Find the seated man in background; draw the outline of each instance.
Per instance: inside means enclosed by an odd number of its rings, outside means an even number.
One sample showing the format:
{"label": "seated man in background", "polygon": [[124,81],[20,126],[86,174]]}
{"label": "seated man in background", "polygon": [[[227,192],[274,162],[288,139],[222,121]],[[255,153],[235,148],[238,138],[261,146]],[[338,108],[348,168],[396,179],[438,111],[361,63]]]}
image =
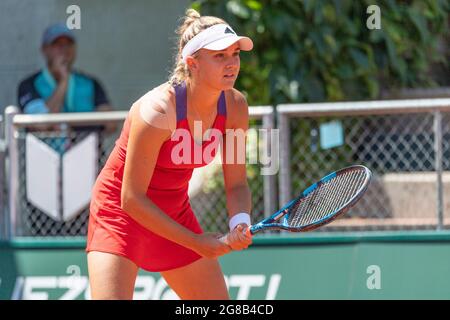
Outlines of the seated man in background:
{"label": "seated man in background", "polygon": [[[29,114],[40,114],[70,112],[112,111],[112,110],[105,92],[97,80],[91,76],[72,70],[76,55],[76,39],[74,33],[64,23],[58,23],[47,28],[42,36],[41,50],[46,62],[46,67],[22,81],[18,89],[18,102],[22,113]],[[79,126],[71,128],[63,124],[55,126],[36,126],[32,131],[44,132],[48,131],[57,132],[56,136],[60,138],[54,138],[54,134],[49,135],[43,132],[40,137],[54,149],[61,153],[65,152],[76,139],[80,137],[79,133],[93,131],[111,133],[115,131],[117,123],[108,123],[104,125],[92,126]],[[75,131],[75,134],[70,134],[70,131]]]}
{"label": "seated man in background", "polygon": [[[64,24],[60,23],[52,25],[46,29],[42,37],[41,48],[46,64],[43,69],[28,77],[21,82],[18,88],[18,102],[21,112],[25,114],[49,114],[83,112],[112,111],[105,91],[96,79],[83,73],[73,70],[73,66],[76,56],[76,38],[74,32]],[[73,144],[77,143],[88,135],[93,132],[101,134],[114,132],[117,123],[107,123],[103,125],[87,125],[70,127],[62,123],[57,125],[40,125],[25,129],[62,155],[70,149]],[[85,214],[72,221],[56,221],[45,214],[25,198],[27,209],[22,218],[31,221],[40,221],[46,228],[38,228],[30,221],[31,227],[37,235],[46,235],[51,228],[65,233],[68,226],[75,221],[80,225],[85,218]],[[98,143],[98,154],[99,168],[103,166],[101,157],[103,144]],[[25,145],[25,139],[19,139],[21,144]],[[100,136],[100,141],[103,141],[104,136]],[[21,161],[26,161],[22,157]]]}
{"label": "seated man in background", "polygon": [[105,92],[100,84],[92,77],[73,70],[72,68],[76,55],[76,41],[74,33],[63,23],[59,23],[51,26],[46,29],[42,38],[42,45],[41,49],[46,61],[46,66],[40,71],[32,75],[21,82],[18,89],[18,100],[21,111],[27,114],[58,113],[63,112],[80,112],[103,111],[112,110]]}

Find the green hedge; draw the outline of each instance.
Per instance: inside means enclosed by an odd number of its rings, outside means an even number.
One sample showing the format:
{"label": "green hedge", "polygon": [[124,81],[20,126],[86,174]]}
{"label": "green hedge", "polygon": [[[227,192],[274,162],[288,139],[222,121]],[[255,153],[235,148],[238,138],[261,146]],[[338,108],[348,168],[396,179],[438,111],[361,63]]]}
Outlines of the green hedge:
{"label": "green hedge", "polygon": [[[436,85],[430,70],[433,64],[448,68],[445,56],[437,48],[439,41],[445,41],[444,36],[448,29],[449,0],[376,1],[328,0],[229,0],[197,0],[191,5],[203,15],[214,15],[224,18],[239,33],[250,36],[255,42],[254,52],[242,54],[242,71],[236,87],[246,92],[251,105],[312,101],[364,100],[378,98],[382,88],[392,89],[408,87],[431,87]],[[381,30],[369,30],[366,26],[366,21],[370,15],[366,12],[368,5],[377,4],[381,12]]]}

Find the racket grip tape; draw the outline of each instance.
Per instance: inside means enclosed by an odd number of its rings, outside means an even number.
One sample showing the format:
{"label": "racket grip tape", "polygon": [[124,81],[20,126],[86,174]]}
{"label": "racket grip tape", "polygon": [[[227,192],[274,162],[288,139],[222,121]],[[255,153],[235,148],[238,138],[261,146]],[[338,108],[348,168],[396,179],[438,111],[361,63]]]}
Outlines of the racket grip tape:
{"label": "racket grip tape", "polygon": [[[230,233],[228,233],[223,236],[219,238],[219,240],[228,245],[229,244],[228,241],[228,234]],[[248,227],[244,229],[243,232],[244,233],[246,237],[252,237],[251,230],[250,232],[250,227]]]}

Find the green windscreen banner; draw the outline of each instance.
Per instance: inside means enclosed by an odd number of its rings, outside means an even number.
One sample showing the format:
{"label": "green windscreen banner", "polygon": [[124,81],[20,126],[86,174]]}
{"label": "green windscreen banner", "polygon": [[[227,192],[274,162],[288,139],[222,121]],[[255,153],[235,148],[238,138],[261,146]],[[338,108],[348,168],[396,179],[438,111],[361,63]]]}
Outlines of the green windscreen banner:
{"label": "green windscreen banner", "polygon": [[[255,237],[254,243],[248,250],[235,252],[219,258],[231,298],[240,300],[317,299],[450,299],[450,232],[424,231],[419,232],[364,233],[358,234],[315,233],[278,237]],[[90,299],[86,254],[84,250],[85,239],[39,239],[29,238],[0,243],[0,299]],[[134,299],[146,300],[177,299],[176,295],[158,273],[151,273],[140,270],[136,281]]]}

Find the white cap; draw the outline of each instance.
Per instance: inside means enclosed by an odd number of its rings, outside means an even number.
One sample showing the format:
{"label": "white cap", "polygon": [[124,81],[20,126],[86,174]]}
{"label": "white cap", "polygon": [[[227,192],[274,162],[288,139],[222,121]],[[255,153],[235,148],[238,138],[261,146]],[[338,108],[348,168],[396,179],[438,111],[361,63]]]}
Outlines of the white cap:
{"label": "white cap", "polygon": [[253,47],[253,43],[251,39],[247,37],[238,36],[228,24],[216,24],[202,31],[187,42],[182,51],[182,57],[183,61],[186,61],[186,57],[191,55],[203,48],[216,51],[225,49],[239,41],[240,49],[244,51],[250,51]]}

